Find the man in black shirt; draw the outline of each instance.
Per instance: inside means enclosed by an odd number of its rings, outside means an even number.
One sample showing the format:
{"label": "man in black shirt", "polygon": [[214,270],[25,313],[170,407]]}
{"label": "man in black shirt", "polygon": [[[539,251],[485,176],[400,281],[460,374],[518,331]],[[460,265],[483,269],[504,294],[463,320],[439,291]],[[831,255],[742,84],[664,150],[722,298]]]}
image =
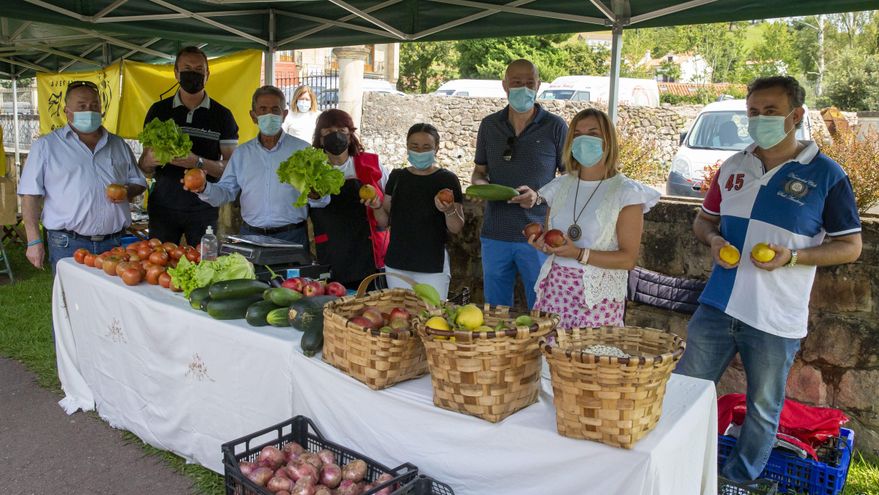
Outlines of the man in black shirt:
{"label": "man in black shirt", "polygon": [[210,182],[215,182],[222,176],[225,166],[238,143],[238,127],[231,112],[206,94],[204,87],[209,76],[208,61],[204,52],[196,47],[185,47],[176,55],[174,72],[180,88],[174,96],[154,103],[146,114],[145,125],[156,117],[163,121],[173,119],[190,138],[193,144],[192,149],[187,157],[172,160],[167,165],[157,162],[150,148],[145,148],[138,164],[145,174],[154,173],[155,185],[149,196],[148,207],[150,236],[158,238],[164,242],[180,242],[181,235],[185,235],[188,245],[198,244],[207,227],[217,228],[218,210],[184,189],[180,182],[187,168],[203,168]]}

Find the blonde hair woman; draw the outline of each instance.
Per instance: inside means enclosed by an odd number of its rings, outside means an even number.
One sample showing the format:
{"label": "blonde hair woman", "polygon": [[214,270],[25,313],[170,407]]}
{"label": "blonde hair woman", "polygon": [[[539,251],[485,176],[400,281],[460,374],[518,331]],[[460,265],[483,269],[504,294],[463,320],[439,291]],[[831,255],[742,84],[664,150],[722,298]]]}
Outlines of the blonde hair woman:
{"label": "blonde hair woman", "polygon": [[587,109],[578,113],[571,122],[565,142],[562,158],[567,174],[558,177],[539,190],[539,194],[549,206],[545,231],[557,229],[562,231],[564,244],[555,248],[545,242],[545,233],[539,237],[533,235],[527,240],[533,247],[551,255],[544,264],[535,285],[537,296],[536,309],[558,314],[561,328],[588,327],[623,324],[628,270],[634,267],[638,256],[643,226],[643,215],[659,201],[659,193],[623,175],[618,169],[618,147],[616,131],[607,114],[597,109]]}
{"label": "blonde hair woman", "polygon": [[284,132],[301,139],[307,142],[311,142],[314,133],[315,125],[319,113],[315,94],[311,88],[306,85],[302,85],[295,90],[290,100],[290,110],[282,126]]}

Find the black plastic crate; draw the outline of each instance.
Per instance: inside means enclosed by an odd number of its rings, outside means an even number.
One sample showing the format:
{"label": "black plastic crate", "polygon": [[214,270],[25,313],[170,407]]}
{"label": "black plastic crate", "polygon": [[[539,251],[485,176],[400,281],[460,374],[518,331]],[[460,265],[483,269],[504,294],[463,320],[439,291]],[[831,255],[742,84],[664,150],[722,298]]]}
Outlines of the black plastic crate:
{"label": "black plastic crate", "polygon": [[297,416],[291,419],[238,439],[223,444],[222,449],[224,460],[226,495],[273,495],[267,489],[252,482],[241,472],[239,462],[244,461],[255,462],[261,449],[267,446],[274,446],[280,449],[286,444],[294,441],[310,452],[317,452],[323,449],[328,449],[336,455],[337,463],[341,466],[359,458],[367,463],[366,481],[373,482],[383,473],[394,475],[394,479],[362,494],[366,495],[373,494],[386,487],[402,487],[417,478],[417,467],[409,463],[405,463],[395,468],[390,468],[372,459],[340,445],[325,439],[314,423],[306,416]]}
{"label": "black plastic crate", "polygon": [[424,475],[419,475],[416,479],[406,484],[396,491],[390,495],[454,495],[454,491],[447,485]]}
{"label": "black plastic crate", "polygon": [[766,479],[762,479],[746,482],[737,482],[718,476],[718,495],[778,495],[777,483],[771,480]]}

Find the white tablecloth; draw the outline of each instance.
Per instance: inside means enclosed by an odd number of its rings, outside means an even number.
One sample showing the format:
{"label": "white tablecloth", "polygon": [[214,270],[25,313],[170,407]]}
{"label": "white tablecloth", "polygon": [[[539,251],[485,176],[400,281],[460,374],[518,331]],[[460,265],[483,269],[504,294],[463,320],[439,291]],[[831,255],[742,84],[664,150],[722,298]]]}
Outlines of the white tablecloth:
{"label": "white tablecloth", "polygon": [[327,437],[388,465],[410,461],[425,473],[450,484],[458,495],[495,493],[612,494],[714,494],[716,483],[716,402],[711,382],[674,375],[668,384],[659,425],[630,451],[560,436],[556,432],[550,383],[544,380],[539,402],[496,424],[434,407],[429,376],[375,392],[319,360],[302,355],[297,344],[302,334],[295,330],[247,326],[243,321],[219,322],[191,309],[183,297],[156,286],[127,287],[118,279],[64,259],[58,266],[53,298],[53,307],[59,375],[66,396],[60,403],[68,413],[95,408],[112,426],[128,429],[150,444],[222,473],[220,444],[299,414],[312,417]]}

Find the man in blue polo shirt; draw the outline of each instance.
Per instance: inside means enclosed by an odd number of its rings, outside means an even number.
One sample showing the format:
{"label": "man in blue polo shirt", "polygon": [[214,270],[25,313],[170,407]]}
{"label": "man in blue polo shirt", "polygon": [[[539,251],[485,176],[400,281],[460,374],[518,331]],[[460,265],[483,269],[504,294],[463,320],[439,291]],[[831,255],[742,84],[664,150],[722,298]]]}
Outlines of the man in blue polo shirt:
{"label": "man in blue polo shirt", "polygon": [[521,277],[525,288],[528,307],[533,307],[536,298],[533,287],[545,258],[544,254],[530,247],[522,232],[526,224],[533,222],[543,223],[547,209],[536,192],[564,169],[561,159],[564,142],[568,128],[561,118],[548,112],[534,102],[540,81],[537,69],[530,61],[520,59],[509,63],[502,84],[508,96],[509,105],[500,111],[483,118],[479,128],[471,184],[500,184],[515,188],[521,193],[509,201],[487,201],[481,235],[484,293],[485,301],[490,304],[512,306],[514,286],[517,272]]}
{"label": "man in blue polo shirt", "polygon": [[[710,248],[716,264],[688,328],[687,349],[675,372],[717,382],[737,352],[741,357],[747,380],[747,413],[737,442],[720,474],[737,482],[756,479],[763,470],[773,447],[784,398],[788,373],[803,337],[807,334],[809,298],[817,267],[854,262],[861,252],[860,222],[850,182],[842,167],[821,152],[813,141],[796,141],[794,129],[806,118],[803,104],[806,94],[795,78],[778,76],[758,79],[749,85],[747,99],[749,134],[755,143],[730,158],[719,168],[693,226],[696,237]],[[730,244],[743,255],[735,264],[720,258],[720,250]],[[759,262],[750,252],[760,242],[769,246]]]}

